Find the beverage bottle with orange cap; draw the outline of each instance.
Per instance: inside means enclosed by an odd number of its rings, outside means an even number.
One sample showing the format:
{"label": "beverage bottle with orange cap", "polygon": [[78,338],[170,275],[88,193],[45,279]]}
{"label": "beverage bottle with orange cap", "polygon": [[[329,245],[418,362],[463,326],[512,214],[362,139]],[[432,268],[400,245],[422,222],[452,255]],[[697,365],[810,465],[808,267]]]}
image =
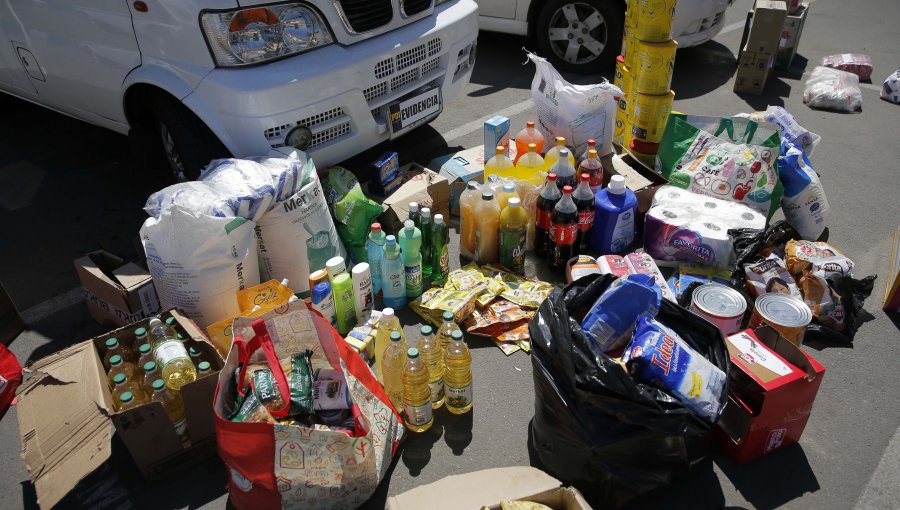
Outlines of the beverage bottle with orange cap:
{"label": "beverage bottle with orange cap", "polygon": [[[555,137],[555,145],[549,149],[544,157],[545,171],[550,171],[560,157],[560,151],[564,149],[568,150],[566,146],[566,137]],[[568,158],[569,164],[574,168],[576,164],[574,156],[569,151]]]}
{"label": "beverage bottle with orange cap", "polygon": [[578,254],[576,244],[579,225],[578,210],[572,198],[573,190],[572,186],[564,186],[562,193],[562,198],[557,202],[551,215],[551,222],[549,232],[551,243],[550,263],[552,267],[559,269],[564,267],[567,262]]}
{"label": "beverage bottle with orange cap", "polygon": [[477,216],[476,209],[480,196],[480,184],[476,181],[472,180],[467,183],[466,190],[463,191],[460,197],[460,217],[461,221],[460,230],[460,254],[464,257],[474,260],[476,247],[476,230]]}
{"label": "beverage bottle with orange cap", "polygon": [[497,146],[494,156],[487,160],[484,167],[484,175],[489,175],[494,174],[501,178],[515,178],[515,166],[512,160],[506,156],[506,149],[502,146]]}
{"label": "beverage bottle with orange cap", "polygon": [[587,142],[587,146],[584,152],[579,156],[578,161],[579,167],[583,161],[589,157],[589,151],[592,149],[597,150],[596,143],[596,139],[589,139]]}
{"label": "beverage bottle with orange cap", "polygon": [[562,196],[556,185],[556,174],[550,173],[547,177],[547,181],[542,190],[538,198],[536,205],[535,238],[534,248],[535,254],[541,257],[546,257],[550,255],[552,246],[550,237],[551,215],[555,206]]}
{"label": "beverage bottle with orange cap", "polygon": [[598,156],[596,149],[589,149],[587,152],[587,157],[580,163],[578,170],[579,175],[586,173],[589,175],[589,184],[591,191],[595,193],[602,189],[604,172],[602,164]]}
{"label": "beverage bottle with orange cap", "polygon": [[519,159],[528,152],[528,148],[529,144],[535,144],[537,154],[543,153],[544,137],[535,127],[535,121],[526,121],[526,127],[519,131],[515,138],[517,153],[514,162],[516,165]]}
{"label": "beverage bottle with orange cap", "polygon": [[532,143],[527,146],[527,152],[517,159],[516,168],[516,176],[519,180],[531,182],[533,184],[538,184],[541,179],[541,173],[545,171],[545,161],[537,151],[537,145]]}

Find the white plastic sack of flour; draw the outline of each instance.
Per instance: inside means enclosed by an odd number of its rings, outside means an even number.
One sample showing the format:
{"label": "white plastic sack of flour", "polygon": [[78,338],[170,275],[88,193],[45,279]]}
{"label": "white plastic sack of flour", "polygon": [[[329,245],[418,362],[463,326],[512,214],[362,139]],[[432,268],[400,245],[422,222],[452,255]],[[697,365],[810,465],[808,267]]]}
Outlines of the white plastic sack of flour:
{"label": "white plastic sack of flour", "polygon": [[614,98],[622,96],[621,90],[604,79],[602,83],[587,85],[578,85],[567,82],[548,61],[529,52],[527,57],[536,65],[536,72],[532,84],[532,96],[538,116],[538,126],[546,141],[544,146],[551,147],[555,137],[565,137],[567,144],[575,149],[574,154],[583,154],[586,150],[588,139],[596,139],[598,154],[602,156],[612,152],[612,139],[617,105]]}
{"label": "white plastic sack of flour", "polygon": [[240,217],[225,218],[206,215],[174,204],[165,210],[158,219],[153,217],[146,219],[140,231],[149,270],[163,309],[176,307],[182,310],[202,328],[240,312],[236,296],[237,291],[260,283],[258,262],[254,232],[255,223]]}
{"label": "white plastic sack of flour", "polygon": [[174,184],[152,194],[145,203],[144,210],[150,216],[158,218],[164,211],[175,205],[211,216],[220,217],[233,217],[238,214],[233,208],[234,204],[228,197],[206,183],[197,181],[191,181]]}
{"label": "white plastic sack of flour", "polygon": [[256,230],[262,280],[288,278],[293,291],[305,297],[309,293],[308,277],[311,272],[325,268],[326,261],[335,256],[347,257],[328,208],[323,191],[312,161],[308,160],[304,167],[300,181],[305,184],[286,200],[275,203],[258,222]]}

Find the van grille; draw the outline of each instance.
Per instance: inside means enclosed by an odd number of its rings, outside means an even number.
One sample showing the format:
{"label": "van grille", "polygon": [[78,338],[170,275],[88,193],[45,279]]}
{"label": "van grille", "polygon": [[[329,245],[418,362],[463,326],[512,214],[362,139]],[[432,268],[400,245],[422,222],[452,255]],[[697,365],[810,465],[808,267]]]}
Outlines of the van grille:
{"label": "van grille", "polygon": [[376,29],[389,23],[393,16],[393,6],[391,0],[338,0],[338,4],[350,29],[355,32],[360,33],[370,31]]}
{"label": "van grille", "polygon": [[402,8],[405,15],[410,16],[426,10],[431,5],[432,1],[430,0],[403,0],[402,4]]}

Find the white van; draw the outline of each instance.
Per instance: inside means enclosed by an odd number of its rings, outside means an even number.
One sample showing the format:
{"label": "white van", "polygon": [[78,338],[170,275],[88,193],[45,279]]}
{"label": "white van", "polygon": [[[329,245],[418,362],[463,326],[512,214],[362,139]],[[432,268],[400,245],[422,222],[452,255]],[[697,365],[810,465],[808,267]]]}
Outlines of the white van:
{"label": "white van", "polygon": [[458,96],[469,80],[474,63],[478,31],[477,4],[472,0],[310,0],[275,3],[265,0],[0,0],[0,91],[151,144],[178,176],[195,177],[210,159],[230,155],[237,157],[268,154],[272,149],[289,146],[304,150],[324,165],[337,162],[435,119],[445,103]]}

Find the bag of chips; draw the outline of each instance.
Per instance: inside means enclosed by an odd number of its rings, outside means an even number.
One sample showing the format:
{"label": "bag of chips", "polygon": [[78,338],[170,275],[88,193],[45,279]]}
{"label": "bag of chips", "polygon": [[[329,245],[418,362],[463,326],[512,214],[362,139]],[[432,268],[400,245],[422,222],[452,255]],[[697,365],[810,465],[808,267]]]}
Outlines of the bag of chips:
{"label": "bag of chips", "polygon": [[821,272],[823,277],[827,279],[846,276],[851,276],[854,265],[853,261],[845,256],[835,248],[827,243],[792,239],[787,242],[785,250],[787,267],[791,274],[798,278],[803,274],[809,271],[814,272]]}
{"label": "bag of chips", "polygon": [[802,297],[793,277],[787,269],[783,260],[775,254],[771,254],[768,258],[759,262],[744,265],[745,274],[748,288],[755,298],[764,294],[774,292],[790,295],[796,298]]}

